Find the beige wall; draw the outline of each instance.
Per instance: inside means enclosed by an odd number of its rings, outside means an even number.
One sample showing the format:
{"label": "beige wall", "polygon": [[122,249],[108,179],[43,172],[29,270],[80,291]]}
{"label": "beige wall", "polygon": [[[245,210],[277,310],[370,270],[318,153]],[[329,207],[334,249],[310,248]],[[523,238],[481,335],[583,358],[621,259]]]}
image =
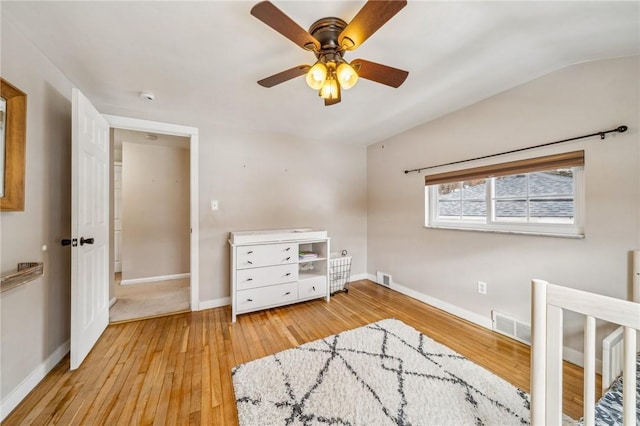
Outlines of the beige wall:
{"label": "beige wall", "polygon": [[190,272],[189,165],[189,150],[153,144],[144,144],[124,142],[122,148],[122,280],[156,277]]}
{"label": "beige wall", "polygon": [[[528,322],[530,314],[530,279],[538,278],[623,299],[630,295],[630,250],[639,248],[640,223],[639,126],[639,58],[634,57],[577,65],[551,74],[421,126],[383,142],[368,146],[368,246],[367,271],[373,275],[378,270],[392,274],[394,281],[412,290],[452,305],[487,323],[494,309]],[[471,158],[614,128],[623,124],[629,126],[627,133],[612,135],[602,142],[598,137],[528,152],[532,156],[555,152],[585,149],[585,172],[586,202],[585,240],[431,229],[424,228],[424,174],[403,174],[404,170]],[[488,295],[481,295],[476,291],[479,279],[488,283]],[[571,316],[569,329],[580,328]]]}
{"label": "beige wall", "polygon": [[[45,264],[45,276],[27,284],[0,294],[1,335],[0,340],[0,396],[3,400],[38,367],[46,363],[57,350],[63,354],[68,350],[70,319],[70,247],[61,248],[60,239],[70,237],[71,121],[71,83],[48,60],[17,34],[12,24],[5,20],[3,14],[1,40],[2,76],[27,94],[26,204],[24,212],[0,212],[1,253],[0,260],[2,274],[14,270],[18,262],[42,260]],[[43,244],[49,248],[42,252]]]}
{"label": "beige wall", "polygon": [[[329,232],[334,249],[347,249],[354,257],[352,274],[365,274],[366,256],[366,148],[349,146],[336,141],[305,141],[281,135],[256,133],[245,129],[229,129],[207,117],[180,117],[169,111],[169,117],[155,119],[199,128],[200,301],[223,301],[229,294],[228,232],[235,230],[300,227],[326,228]],[[70,235],[70,190],[71,82],[14,30],[6,15],[2,15],[2,75],[28,94],[27,165],[26,211],[22,213],[1,213],[2,239],[1,272],[8,272],[20,261],[45,261],[45,276],[29,284],[4,293],[0,296],[1,318],[1,396],[3,400],[17,389],[27,389],[35,384],[33,378],[53,367],[49,362],[68,350],[70,307],[70,250],[59,245],[59,240]],[[220,210],[214,213],[210,210],[210,199],[220,200]],[[104,110],[100,112],[126,116],[128,111]],[[47,252],[40,251],[43,243],[49,247]]]}
{"label": "beige wall", "polygon": [[[199,153],[200,301],[217,301],[229,296],[228,233],[235,230],[300,227],[327,228],[334,251],[347,248],[354,257],[352,274],[390,272],[397,283],[488,320],[492,308],[527,321],[529,314],[529,279],[537,277],[618,297],[626,297],[630,291],[628,251],[640,247],[640,195],[638,123],[638,57],[579,65],[542,78],[367,148],[351,146],[341,141],[298,140],[285,135],[256,133],[248,129],[231,129],[209,117],[181,117],[177,111],[168,111],[164,121],[199,127]],[[70,82],[38,52],[17,35],[2,16],[2,75],[28,94],[27,202],[25,213],[1,213],[2,250],[1,259],[2,273],[12,269],[19,260],[45,260],[47,272],[43,278],[1,295],[1,396],[6,396],[69,340],[69,302],[70,252],[59,246],[59,240],[70,234]],[[620,125],[627,124],[631,130],[602,142],[596,139],[568,144],[566,149],[586,149],[586,239],[579,240],[424,229],[423,175],[404,175],[403,170],[527,146]],[[488,295],[480,296],[476,291],[477,280],[488,282]],[[220,211],[210,211],[211,199],[220,200]],[[127,115],[125,110],[103,110],[108,114]],[[50,250],[41,252],[44,243]]]}
{"label": "beige wall", "polygon": [[[332,250],[347,249],[353,256],[352,274],[365,274],[366,251],[366,148],[354,147],[334,141],[311,142],[291,138],[284,135],[269,135],[240,131],[223,131],[208,123],[200,123],[200,176],[200,301],[215,300],[229,296],[229,259],[228,232],[238,230],[313,227],[327,229],[330,237]],[[220,211],[211,211],[210,203],[211,199],[220,200]]]}

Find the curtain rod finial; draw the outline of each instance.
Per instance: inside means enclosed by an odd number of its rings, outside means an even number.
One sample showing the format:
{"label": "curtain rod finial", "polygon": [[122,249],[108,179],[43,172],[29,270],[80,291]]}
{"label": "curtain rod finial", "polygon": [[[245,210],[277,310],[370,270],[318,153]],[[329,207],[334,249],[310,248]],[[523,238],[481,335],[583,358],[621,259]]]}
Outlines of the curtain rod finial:
{"label": "curtain rod finial", "polygon": [[624,132],[626,132],[628,129],[628,127],[623,125],[624,126],[619,126],[616,130],[621,133]]}

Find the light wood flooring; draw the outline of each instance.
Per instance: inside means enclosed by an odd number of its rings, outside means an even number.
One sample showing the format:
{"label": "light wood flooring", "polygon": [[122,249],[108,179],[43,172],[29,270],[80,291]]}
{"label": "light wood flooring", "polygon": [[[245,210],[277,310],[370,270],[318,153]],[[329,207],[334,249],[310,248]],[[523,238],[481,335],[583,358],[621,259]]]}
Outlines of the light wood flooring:
{"label": "light wood flooring", "polygon": [[[230,323],[230,307],[213,309],[109,326],[81,367],[73,372],[69,371],[68,356],[36,387],[3,423],[7,425],[30,424],[92,424],[159,424],[176,425],[180,424],[237,425],[237,417],[230,371],[233,366],[311,341],[386,318],[395,317],[451,348],[520,388],[529,391],[529,348],[525,345],[472,324],[369,281],[359,281],[351,284],[349,294],[339,293],[328,304],[323,299],[239,316],[236,324]],[[582,408],[582,369],[565,363],[564,412],[579,419]]]}

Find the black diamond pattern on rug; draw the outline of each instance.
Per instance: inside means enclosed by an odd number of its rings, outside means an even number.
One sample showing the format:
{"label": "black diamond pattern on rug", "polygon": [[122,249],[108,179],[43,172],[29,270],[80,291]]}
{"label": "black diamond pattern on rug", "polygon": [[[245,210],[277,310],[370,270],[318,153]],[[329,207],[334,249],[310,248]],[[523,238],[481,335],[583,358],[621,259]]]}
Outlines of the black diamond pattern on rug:
{"label": "black diamond pattern on rug", "polygon": [[529,424],[529,395],[446,347],[435,342],[397,319],[388,319],[338,334],[235,367],[232,374],[240,425],[427,425],[516,425]]}

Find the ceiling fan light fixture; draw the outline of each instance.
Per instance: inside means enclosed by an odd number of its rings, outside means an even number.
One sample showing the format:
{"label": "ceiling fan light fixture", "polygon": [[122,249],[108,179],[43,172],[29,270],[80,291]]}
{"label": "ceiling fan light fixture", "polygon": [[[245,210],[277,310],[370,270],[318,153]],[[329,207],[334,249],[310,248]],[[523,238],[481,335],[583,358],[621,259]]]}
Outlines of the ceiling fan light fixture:
{"label": "ceiling fan light fixture", "polygon": [[345,37],[342,38],[341,47],[344,50],[350,50],[354,49],[355,45],[355,42],[351,39],[350,38],[345,36]]}
{"label": "ceiling fan light fixture", "polygon": [[306,75],[306,81],[309,87],[314,90],[320,90],[326,82],[327,76],[327,68],[325,64],[319,61],[310,68]]}
{"label": "ceiling fan light fixture", "polygon": [[341,103],[341,91],[352,88],[361,77],[368,80],[396,88],[403,84],[408,75],[407,71],[360,59],[354,59],[351,65],[342,58],[345,52],[354,50],[361,45],[382,26],[406,6],[408,0],[368,0],[349,23],[337,17],[327,17],[316,20],[306,31],[269,0],[261,0],[250,10],[252,15],[300,47],[315,54],[316,60],[313,66],[301,65],[294,67],[258,81],[262,87],[271,87],[297,77],[304,75],[307,84],[323,98],[325,107]]}
{"label": "ceiling fan light fixture", "polygon": [[343,62],[338,65],[336,74],[339,83],[342,89],[348,90],[356,84],[358,80],[358,75],[352,66],[345,62]]}
{"label": "ceiling fan light fixture", "polygon": [[338,83],[334,77],[330,76],[325,82],[319,92],[319,96],[324,99],[337,99],[339,96],[339,90]]}

